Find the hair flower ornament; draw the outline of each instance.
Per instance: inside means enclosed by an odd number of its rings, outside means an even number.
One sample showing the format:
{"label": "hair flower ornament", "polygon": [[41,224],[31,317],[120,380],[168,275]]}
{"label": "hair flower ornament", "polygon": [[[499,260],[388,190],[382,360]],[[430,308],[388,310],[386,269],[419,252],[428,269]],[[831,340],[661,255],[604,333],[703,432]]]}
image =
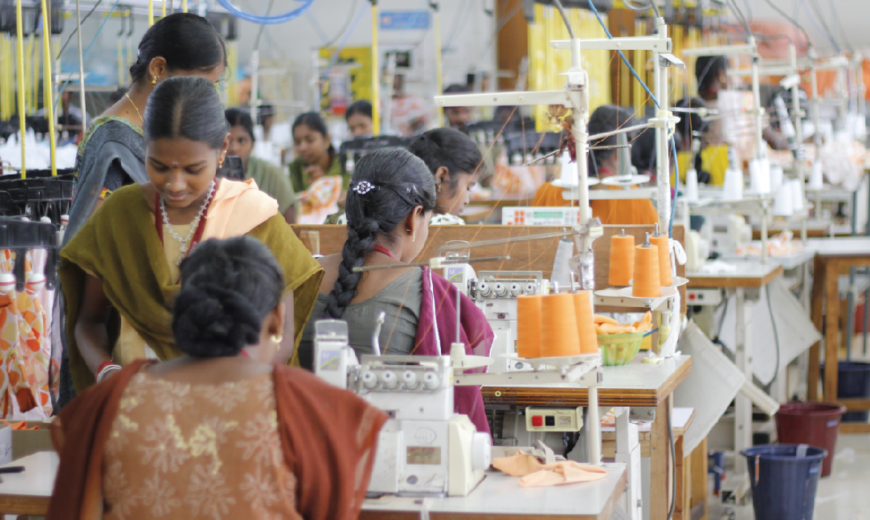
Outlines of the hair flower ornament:
{"label": "hair flower ornament", "polygon": [[364,180],[356,183],[350,188],[357,194],[363,196],[377,188],[373,183]]}

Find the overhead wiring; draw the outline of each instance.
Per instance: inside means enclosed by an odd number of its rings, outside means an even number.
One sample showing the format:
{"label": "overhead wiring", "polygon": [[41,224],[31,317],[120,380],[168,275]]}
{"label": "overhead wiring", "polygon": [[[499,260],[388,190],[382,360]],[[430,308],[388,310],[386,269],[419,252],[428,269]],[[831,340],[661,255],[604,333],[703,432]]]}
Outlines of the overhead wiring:
{"label": "overhead wiring", "polygon": [[636,6],[632,4],[629,0],[623,0],[624,5],[631,10],[640,12],[645,11],[649,9],[653,9],[656,17],[661,17],[655,0],[649,0],[648,5],[642,6]]}
{"label": "overhead wiring", "polygon": [[809,3],[818,20],[821,24],[823,28],[830,38],[836,43],[837,47],[837,51],[840,52],[839,45],[839,40],[834,33],[830,28],[824,15],[816,0],[809,0]]}
{"label": "overhead wiring", "polygon": [[234,6],[229,0],[217,0],[229,13],[243,20],[254,23],[268,25],[285,23],[297,18],[306,12],[313,4],[314,0],[296,0],[303,5],[286,13],[280,15],[270,16],[257,16],[243,11]]}
{"label": "overhead wiring", "polygon": [[801,0],[801,4],[802,4],[809,17],[810,22],[812,23],[814,28],[820,33],[834,46],[835,49],[839,54],[840,50],[839,46],[837,43],[830,34],[831,33],[825,31],[822,27],[820,27],[809,7],[806,0]]}
{"label": "overhead wiring", "polygon": [[560,0],[554,0],[555,5],[557,8],[565,24],[571,39],[575,39],[575,35],[566,14],[563,6]]}
{"label": "overhead wiring", "polygon": [[353,7],[349,10],[347,19],[342,27],[336,34],[333,38],[323,45],[323,46],[328,48],[332,46],[344,35],[351,23],[354,18],[354,14],[357,8],[359,0],[354,0]]}
{"label": "overhead wiring", "polygon": [[808,43],[808,44],[812,45],[812,41],[805,29],[792,17],[788,15],[785,11],[776,6],[772,0],[765,0],[766,3],[772,7],[772,8],[789,22],[800,30],[803,34]]}
{"label": "overhead wiring", "polygon": [[[67,47],[73,38],[77,35],[78,27],[76,27],[70,35],[58,53],[56,59],[58,60],[62,57],[63,52]],[[104,0],[98,0],[95,4],[82,20],[82,24],[83,23],[88,20],[88,19],[102,2]]]}
{"label": "overhead wiring", "polygon": [[[262,24],[257,34],[254,45],[254,50],[259,50],[259,46],[261,38],[267,26],[266,24]],[[275,0],[270,0],[270,1],[267,7],[266,12],[264,16],[268,17],[269,16],[274,5]]]}
{"label": "overhead wiring", "polygon": [[[104,27],[119,4],[121,0],[116,0],[112,7],[95,34],[93,39],[85,51],[82,55],[82,60],[86,58],[94,44],[97,40]],[[61,98],[64,91],[70,82],[72,78],[67,79],[58,92],[57,97],[54,102],[54,109],[56,112],[58,102]]]}
{"label": "overhead wiring", "polygon": [[848,38],[847,33],[842,23],[835,3],[833,0],[829,0],[829,3],[834,20],[846,45],[850,50],[854,51],[854,48]]}

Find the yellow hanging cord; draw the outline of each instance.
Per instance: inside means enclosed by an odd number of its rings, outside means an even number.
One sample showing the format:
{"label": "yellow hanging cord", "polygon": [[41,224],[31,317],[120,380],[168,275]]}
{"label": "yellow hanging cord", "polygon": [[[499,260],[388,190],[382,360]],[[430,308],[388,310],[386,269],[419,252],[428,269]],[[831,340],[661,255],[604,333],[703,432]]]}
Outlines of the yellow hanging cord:
{"label": "yellow hanging cord", "polygon": [[32,87],[32,77],[31,77],[33,65],[32,61],[34,40],[34,34],[32,34],[27,37],[24,49],[25,63],[30,65],[30,69],[27,70],[24,77],[25,83],[25,103],[28,110],[32,113],[32,107],[34,101]]}
{"label": "yellow hanging cord", "polygon": [[372,45],[371,49],[372,65],[371,79],[372,83],[373,136],[380,136],[380,74],[378,62],[378,25],[377,0],[371,0],[372,6]]}
{"label": "yellow hanging cord", "polygon": [[153,26],[154,22],[154,17],[153,0],[149,0],[148,5],[148,19],[149,27]]}
{"label": "yellow hanging cord", "polygon": [[[436,80],[436,84],[435,89],[436,95],[441,95],[443,86],[442,67],[441,31],[440,28],[440,10],[439,6],[435,6],[434,20],[435,54]],[[443,108],[439,104],[438,111],[438,127],[443,127]]]}
{"label": "yellow hanging cord", "polygon": [[52,176],[57,176],[56,155],[56,139],[55,120],[53,111],[53,107],[51,51],[51,24],[49,18],[49,12],[46,5],[46,0],[41,0],[42,6],[43,28],[43,49],[44,71],[43,81],[44,97],[44,105],[46,109],[46,116],[48,120],[50,149],[50,160]]}
{"label": "yellow hanging cord", "polygon": [[18,86],[17,90],[18,94],[18,110],[21,138],[20,137],[21,153],[21,178],[26,180],[25,149],[26,123],[25,108],[25,99],[26,91],[25,87],[24,52],[23,20],[22,7],[22,0],[17,0],[16,5],[16,26],[17,44]]}
{"label": "yellow hanging cord", "polygon": [[166,0],[162,0],[162,17],[166,17]]}
{"label": "yellow hanging cord", "polygon": [[189,12],[188,11],[188,0],[182,0],[182,11],[185,13]]}

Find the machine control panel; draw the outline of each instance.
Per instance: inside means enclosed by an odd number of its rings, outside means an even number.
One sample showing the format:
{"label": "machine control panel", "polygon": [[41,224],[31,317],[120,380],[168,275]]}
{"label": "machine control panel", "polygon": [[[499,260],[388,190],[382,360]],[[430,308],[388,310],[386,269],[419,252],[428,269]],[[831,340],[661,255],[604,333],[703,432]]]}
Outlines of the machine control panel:
{"label": "machine control panel", "polygon": [[583,407],[579,407],[575,409],[569,408],[542,408],[526,407],[526,429],[530,432],[577,432],[583,427]]}
{"label": "machine control panel", "polygon": [[695,305],[714,306],[719,306],[722,302],[722,291],[719,289],[687,289],[686,294],[686,303],[691,306]]}

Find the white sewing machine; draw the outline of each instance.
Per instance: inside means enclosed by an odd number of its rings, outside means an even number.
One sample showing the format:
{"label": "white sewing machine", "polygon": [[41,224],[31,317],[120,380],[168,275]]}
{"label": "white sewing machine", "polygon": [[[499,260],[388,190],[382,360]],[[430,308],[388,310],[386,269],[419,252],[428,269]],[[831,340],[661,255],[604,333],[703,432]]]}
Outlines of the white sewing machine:
{"label": "white sewing machine", "polygon": [[340,320],[321,320],[315,324],[315,374],[335,385],[352,391],[391,416],[380,433],[372,476],[368,491],[372,493],[389,493],[410,496],[466,496],[482,479],[491,462],[491,441],[489,435],[478,432],[467,416],[454,413],[453,362],[450,356],[431,357],[419,356],[380,356],[377,338],[380,326],[375,332],[373,345],[376,355],[363,356],[360,364],[352,348],[348,346],[347,323]]}
{"label": "white sewing machine", "polygon": [[550,284],[548,280],[544,280],[541,271],[482,271],[478,279],[469,281],[468,294],[482,311],[496,335],[491,351],[491,356],[495,361],[487,371],[491,373],[501,373],[532,370],[528,362],[506,358],[505,354],[512,355],[516,354],[517,319],[517,296],[525,295],[550,294]]}

